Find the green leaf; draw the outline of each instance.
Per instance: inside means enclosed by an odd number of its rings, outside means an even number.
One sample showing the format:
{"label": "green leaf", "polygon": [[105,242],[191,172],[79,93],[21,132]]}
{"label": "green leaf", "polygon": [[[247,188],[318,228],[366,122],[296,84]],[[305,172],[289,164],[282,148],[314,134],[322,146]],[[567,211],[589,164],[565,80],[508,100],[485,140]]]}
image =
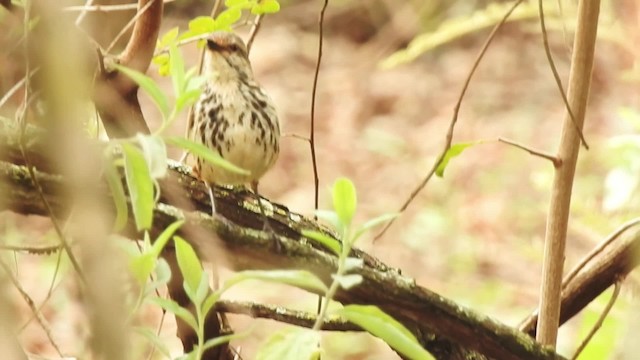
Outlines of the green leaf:
{"label": "green leaf", "polygon": [[357,202],[357,197],[355,188],[352,182],[346,178],[340,178],[335,181],[332,189],[333,203],[334,208],[339,218],[343,225],[347,226],[350,224],[355,213]]}
{"label": "green leaf", "polygon": [[165,143],[161,137],[149,135],[145,135],[138,133],[136,139],[140,145],[149,170],[150,176],[154,179],[159,179],[165,177],[167,170],[167,152]]}
{"label": "green leaf", "polygon": [[280,9],[280,5],[278,1],[274,0],[262,0],[252,7],[251,12],[256,15],[267,14],[277,13]]}
{"label": "green leaf", "polygon": [[248,0],[225,0],[225,5],[227,8],[234,7],[248,8],[252,6],[252,1]]}
{"label": "green leaf", "polygon": [[145,284],[155,267],[156,258],[148,253],[143,253],[131,259],[129,266],[130,270],[137,281],[139,285]]}
{"label": "green leaf", "polygon": [[156,56],[152,58],[152,63],[158,65],[168,64],[170,60],[169,54],[165,53],[161,53]]}
{"label": "green leaf", "polygon": [[197,89],[189,90],[184,91],[176,100],[176,109],[178,112],[185,108],[185,107],[189,106],[193,104],[197,101],[200,96],[202,92],[202,87]]}
{"label": "green leaf", "polygon": [[241,333],[235,333],[227,335],[217,337],[206,341],[203,346],[203,352],[210,348],[224,344],[229,342],[232,340],[237,340],[246,337],[251,333],[248,331]]}
{"label": "green leaf", "polygon": [[153,183],[146,163],[142,152],[135,146],[127,142],[123,142],[122,147],[124,155],[125,165],[125,174],[135,220],[137,229],[139,231],[151,228],[153,215],[154,199]]}
{"label": "green leaf", "polygon": [[163,231],[154,242],[150,251],[153,256],[157,258],[160,254],[162,250],[167,243],[178,229],[184,224],[184,220],[179,220],[166,227]]}
{"label": "green leaf", "polygon": [[182,307],[176,302],[172,300],[158,297],[152,297],[150,301],[161,307],[167,311],[172,313],[180,318],[197,332],[198,330],[198,326],[195,318],[191,312],[186,309]]}
{"label": "green leaf", "polygon": [[181,53],[177,46],[174,44],[169,47],[170,63],[170,68],[172,79],[174,94],[177,98],[181,96],[185,87],[185,76],[184,61]]}
{"label": "green leaf", "polygon": [[156,47],[157,49],[166,47],[170,45],[175,45],[179,32],[179,27],[176,26],[169,30],[159,39]]}
{"label": "green leaf", "polygon": [[399,322],[375,306],[367,305],[347,305],[336,313],[364,329],[368,332],[384,341],[395,350],[410,359],[419,360],[426,360],[433,359],[433,356],[424,349],[419,343],[413,334]]}
{"label": "green leaf", "polygon": [[201,274],[203,273],[203,269],[198,257],[191,245],[178,235],[174,236],[174,240],[178,265],[184,277],[185,287],[191,290],[193,294],[195,294],[199,286],[201,279]]}
{"label": "green leaf", "polygon": [[340,287],[341,287],[346,290],[348,290],[355,286],[361,284],[363,279],[361,275],[357,274],[346,274],[348,275],[337,276],[333,275],[333,279],[339,283]]}
{"label": "green leaf", "polygon": [[113,65],[117,70],[122,72],[129,77],[145,91],[151,98],[166,119],[170,111],[168,99],[157,83],[149,77],[137,71],[120,65],[115,64]]}
{"label": "green leaf", "polygon": [[198,16],[190,21],[188,26],[190,31],[194,35],[199,35],[215,31],[217,27],[216,24],[216,20],[215,20],[209,16]]}
{"label": "green leaf", "polygon": [[158,66],[158,72],[161,76],[165,76],[169,75],[170,71],[169,66],[170,59],[168,54],[166,53],[162,53],[152,58],[152,63]]}
{"label": "green leaf", "polygon": [[294,328],[287,328],[276,333],[268,339],[261,346],[256,356],[255,360],[305,360],[314,359],[319,349],[320,333],[306,329]]}
{"label": "green leaf", "polygon": [[134,331],[146,339],[156,348],[167,358],[171,358],[170,353],[164,341],[158,337],[158,335],[149,328],[145,327],[136,326],[132,328]]}
{"label": "green leaf", "polygon": [[342,247],[339,241],[323,233],[317,231],[311,230],[303,230],[302,235],[308,238],[317,242],[333,252],[340,257]]}
{"label": "green leaf", "polygon": [[477,142],[460,143],[452,145],[447,151],[441,162],[438,165],[436,169],[436,176],[443,177],[445,170],[449,163],[451,159],[458,156],[466,149],[472,146],[476,145],[480,143],[480,141],[475,141]]}
{"label": "green leaf", "polygon": [[202,270],[200,281],[197,288],[196,292],[190,296],[191,300],[196,306],[200,306],[206,298],[208,293],[210,289],[209,287],[208,276],[206,272]]}
{"label": "green leaf", "polygon": [[215,305],[215,303],[219,300],[222,293],[223,292],[217,291],[210,293],[203,302],[202,305],[202,309],[203,317],[207,318],[206,317],[211,310]]}
{"label": "green leaf", "polygon": [[[456,39],[470,33],[476,33],[481,29],[493,26],[502,20],[507,11],[513,6],[512,2],[506,2],[502,3],[494,2],[490,2],[486,8],[478,10],[471,15],[467,14],[445,21],[434,31],[419,35],[413,38],[406,49],[399,50],[380,62],[380,67],[384,69],[392,68],[412,61],[426,52],[444,44],[451,42]],[[506,21],[520,21],[526,19],[538,19],[537,2],[525,2],[517,7]],[[556,7],[549,7],[545,12],[545,17],[554,17],[557,19],[559,12]]]}
{"label": "green leaf", "polygon": [[128,209],[125,191],[116,168],[111,160],[104,166],[106,177],[116,209],[116,218],[114,222],[114,229],[116,232],[122,230],[126,226],[128,219]]}
{"label": "green leaf", "polygon": [[263,7],[262,11],[266,14],[276,13],[276,12],[280,11],[280,5],[278,1],[276,0],[264,0],[262,3]]}
{"label": "green leaf", "polygon": [[248,175],[250,172],[239,167],[224,159],[216,152],[201,144],[182,137],[169,137],[164,140],[170,144],[177,146],[188,151],[194,156],[199,157],[216,166],[235,173]]}
{"label": "green leaf", "polygon": [[156,277],[151,282],[147,282],[144,291],[145,296],[149,295],[153,292],[160,288],[165,286],[169,281],[171,277],[171,270],[167,262],[164,258],[156,258],[155,265],[155,271]]}
{"label": "green leaf", "polygon": [[347,257],[345,260],[345,269],[346,271],[350,271],[356,269],[362,269],[364,264],[364,260],[360,258],[351,257]]}
{"label": "green leaf", "polygon": [[323,210],[319,209],[321,210],[315,210],[314,214],[320,219],[326,222],[334,228],[340,228],[343,226],[342,225],[338,216],[336,212],[334,211],[327,210]]}
{"label": "green leaf", "polygon": [[305,270],[271,270],[267,271],[251,270],[247,270],[235,274],[223,284],[223,289],[225,290],[243,281],[250,280],[259,280],[280,283],[290,285],[304,289],[313,290],[324,293],[327,291],[327,287],[320,279],[310,272]]}
{"label": "green leaf", "polygon": [[231,25],[235,24],[242,16],[242,12],[240,7],[232,7],[223,11],[216,17],[216,21],[218,26],[218,29],[223,30],[230,30]]}
{"label": "green leaf", "polygon": [[399,213],[392,213],[388,214],[384,214],[368,221],[364,224],[357,230],[353,239],[353,243],[369,230],[379,225],[395,218],[399,216]]}

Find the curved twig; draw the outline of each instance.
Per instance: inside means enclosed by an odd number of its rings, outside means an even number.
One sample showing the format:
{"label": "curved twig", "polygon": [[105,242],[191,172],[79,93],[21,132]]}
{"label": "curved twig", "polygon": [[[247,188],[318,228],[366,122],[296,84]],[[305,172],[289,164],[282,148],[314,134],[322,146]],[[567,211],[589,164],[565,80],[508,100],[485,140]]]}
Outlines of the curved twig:
{"label": "curved twig", "polygon": [[323,52],[323,34],[324,18],[325,12],[328,6],[328,0],[325,0],[320,12],[318,24],[319,28],[318,41],[318,51],[313,83],[312,91],[310,122],[310,130],[309,143],[311,155],[314,178],[314,209],[318,210],[319,202],[319,178],[315,146],[315,110],[316,98],[319,74]]}
{"label": "curved twig", "polygon": [[[445,146],[437,158],[432,167],[425,177],[411,193],[407,199],[397,212],[401,213],[404,212],[415,198],[424,188],[433,176],[439,165],[445,157],[452,144],[453,134],[462,102],[470,84],[471,80],[483,57],[498,31],[504,24],[513,11],[524,1],[518,0],[513,5],[506,13],[498,24],[495,25],[482,47],[471,68],[463,86],[457,102],[454,108],[454,112],[445,137]],[[374,239],[374,242],[382,237],[399,217],[395,217],[387,223]]]}
{"label": "curved twig", "polygon": [[584,350],[595,334],[601,327],[603,323],[616,301],[618,297],[620,291],[621,285],[621,281],[619,281],[614,284],[614,289],[612,294],[605,308],[592,328],[589,333],[577,349],[571,359],[573,360],[577,359],[581,352]]}
{"label": "curved twig", "polygon": [[252,45],[259,30],[264,16],[261,14],[256,17],[256,19],[251,28],[248,40],[247,41],[247,52],[250,52]]}
{"label": "curved twig", "polygon": [[539,6],[540,22],[543,41],[546,56],[548,61],[557,86],[565,105],[566,110],[569,115],[574,126],[580,137],[582,144],[587,151],[589,148],[582,130],[578,125],[571,109],[561,80],[551,53],[545,22],[545,19],[543,7],[543,0],[538,1]]}

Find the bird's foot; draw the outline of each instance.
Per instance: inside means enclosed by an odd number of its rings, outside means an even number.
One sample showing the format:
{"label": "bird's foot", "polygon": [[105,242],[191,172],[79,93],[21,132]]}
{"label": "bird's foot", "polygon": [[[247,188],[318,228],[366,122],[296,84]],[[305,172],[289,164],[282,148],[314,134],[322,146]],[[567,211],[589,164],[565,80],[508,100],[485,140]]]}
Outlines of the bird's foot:
{"label": "bird's foot", "polygon": [[273,228],[269,221],[269,219],[264,213],[264,209],[263,211],[262,217],[263,219],[263,227],[262,231],[268,234],[271,240],[272,245],[271,243],[273,249],[278,253],[281,253],[283,250],[283,246],[279,238],[279,237]]}

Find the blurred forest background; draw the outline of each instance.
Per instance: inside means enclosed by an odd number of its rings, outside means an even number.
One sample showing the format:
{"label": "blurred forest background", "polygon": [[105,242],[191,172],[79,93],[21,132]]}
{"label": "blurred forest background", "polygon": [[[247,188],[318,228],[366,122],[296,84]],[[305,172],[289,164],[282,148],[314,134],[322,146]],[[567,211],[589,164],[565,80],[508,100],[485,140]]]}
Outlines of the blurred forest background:
{"label": "blurred forest background", "polygon": [[[501,137],[552,153],[558,145],[564,106],[545,57],[536,10],[503,26],[481,63],[461,107],[453,143],[483,140],[452,161],[442,178],[434,178],[384,236],[373,244],[371,236],[359,246],[433,291],[514,327],[537,306],[547,205],[553,173],[551,163],[496,141]],[[454,1],[331,0],[325,18],[324,49],[316,102],[316,132],[321,208],[330,207],[329,185],[340,175],[352,179],[359,192],[358,222],[383,213],[396,211],[427,173],[443,146],[445,134],[464,82],[491,26],[475,26],[474,15],[502,2],[458,0]],[[591,150],[581,151],[574,186],[566,265],[567,269],[623,222],[638,216],[640,206],[640,5],[635,0],[603,0],[590,103],[584,132]],[[308,135],[313,79],[318,47],[318,16],[322,1],[281,0],[281,12],[264,18],[250,55],[256,76],[274,99],[286,134]],[[52,285],[55,289],[42,310],[60,347],[74,353],[82,317],[72,290],[62,277],[51,279],[58,258],[13,254],[4,256],[16,267],[19,281],[39,305]],[[262,195],[299,213],[313,214],[314,183],[308,144],[291,136],[283,137],[279,162],[261,181]],[[630,313],[640,310],[637,300],[638,274],[628,277],[621,296],[600,331],[585,352],[584,359],[614,358],[639,328],[629,328]],[[547,2],[550,45],[563,82],[567,83],[575,5],[573,1]],[[385,344],[366,334],[325,333],[326,359],[385,359],[395,357]],[[5,244],[51,244],[55,235],[48,218],[26,217],[0,212],[0,237]],[[296,309],[315,310],[316,297],[282,286],[255,284],[232,289],[225,297],[277,304]],[[0,81],[0,94],[6,93],[23,75],[23,65],[14,61],[21,30],[6,11],[0,10]],[[55,353],[21,297],[15,291],[9,295],[20,309],[21,341],[28,352],[51,356]],[[570,354],[594,322],[609,297],[608,293],[561,329],[558,352]],[[178,0],[166,4],[163,32],[177,25],[184,29],[192,17],[209,14],[212,1]],[[284,324],[238,316],[231,319],[235,328],[257,324],[251,337],[236,342],[249,360],[262,339]],[[407,47],[417,35],[439,33],[446,40],[404,63],[388,56]],[[173,319],[165,320],[162,337],[178,355],[181,350]],[[156,108],[142,94],[143,110],[152,128],[158,126]],[[197,64],[198,51],[193,43],[181,49],[189,66]],[[171,80],[160,76],[153,64],[148,74],[164,85],[170,95]],[[157,324],[160,311],[149,307],[145,323]],[[171,130],[178,136],[184,133],[186,112]],[[12,117],[17,108],[10,102],[0,109],[1,116]],[[122,20],[133,12],[107,13]],[[246,39],[249,26],[236,29]],[[176,160],[181,152],[174,149],[170,156]],[[64,5],[83,5],[79,0]],[[456,36],[455,29],[466,29]]]}

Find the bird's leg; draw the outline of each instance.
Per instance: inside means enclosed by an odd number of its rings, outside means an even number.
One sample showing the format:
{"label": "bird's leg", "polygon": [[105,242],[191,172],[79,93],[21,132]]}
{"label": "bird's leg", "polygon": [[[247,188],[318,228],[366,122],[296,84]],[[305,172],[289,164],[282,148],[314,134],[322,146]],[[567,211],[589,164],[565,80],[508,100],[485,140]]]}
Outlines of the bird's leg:
{"label": "bird's leg", "polygon": [[185,150],[182,155],[178,161],[179,163],[184,165],[189,154],[189,152]]}
{"label": "bird's leg", "polygon": [[274,248],[279,252],[282,250],[282,245],[274,230],[269,222],[269,218],[266,214],[261,198],[258,191],[258,181],[252,181],[251,184],[251,188],[258,202],[262,217],[263,217],[263,231],[268,232],[271,236]]}
{"label": "bird's leg", "polygon": [[204,182],[204,183],[208,191],[208,192],[210,199],[211,209],[211,213],[212,217],[216,212],[215,201],[213,194],[213,191],[211,186],[210,185],[210,184],[205,181]]}

